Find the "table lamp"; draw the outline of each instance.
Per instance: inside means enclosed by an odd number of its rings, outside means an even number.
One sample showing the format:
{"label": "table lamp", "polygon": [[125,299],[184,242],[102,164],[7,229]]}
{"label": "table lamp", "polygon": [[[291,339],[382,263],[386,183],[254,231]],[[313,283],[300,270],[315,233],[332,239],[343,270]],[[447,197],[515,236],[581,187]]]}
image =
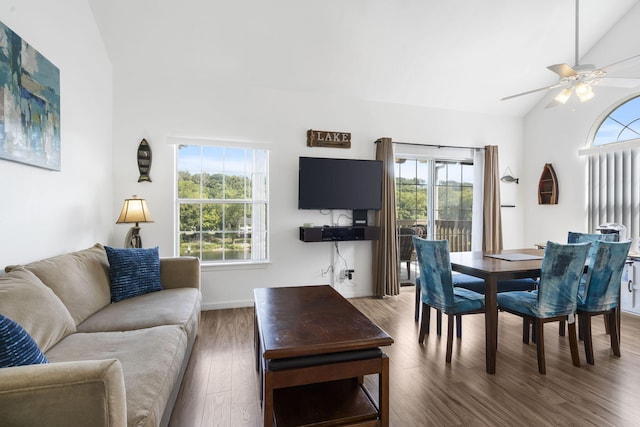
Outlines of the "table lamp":
{"label": "table lamp", "polygon": [[135,226],[131,227],[125,238],[125,247],[130,248],[142,248],[142,243],[141,238],[139,233],[140,231],[139,223],[143,222],[154,222],[151,216],[145,199],[139,199],[135,194],[129,199],[125,199],[123,207],[119,217],[116,222],[117,224],[124,223],[135,223]]}

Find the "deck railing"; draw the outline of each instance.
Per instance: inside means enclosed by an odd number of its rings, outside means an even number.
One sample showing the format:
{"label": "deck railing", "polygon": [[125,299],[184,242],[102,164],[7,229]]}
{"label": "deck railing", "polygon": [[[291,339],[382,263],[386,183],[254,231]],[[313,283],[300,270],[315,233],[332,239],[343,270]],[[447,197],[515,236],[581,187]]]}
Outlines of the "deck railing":
{"label": "deck railing", "polygon": [[435,229],[435,236],[427,236],[426,230],[426,226],[421,224],[417,224],[413,221],[402,220],[398,220],[398,225],[402,227],[410,227],[416,229],[417,233],[420,237],[441,240],[445,239],[449,241],[449,248],[451,252],[456,252],[471,251],[471,229],[472,221],[468,220],[436,220]]}
{"label": "deck railing", "polygon": [[471,251],[471,225],[472,221],[466,220],[436,220],[436,239],[441,240],[445,239],[449,241],[449,248],[451,252],[458,252]]}

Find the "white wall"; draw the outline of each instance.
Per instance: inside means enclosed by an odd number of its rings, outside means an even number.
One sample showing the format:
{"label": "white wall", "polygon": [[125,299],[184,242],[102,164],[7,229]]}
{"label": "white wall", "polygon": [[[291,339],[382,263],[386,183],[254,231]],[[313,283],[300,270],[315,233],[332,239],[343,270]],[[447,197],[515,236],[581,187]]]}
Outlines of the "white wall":
{"label": "white wall", "polygon": [[[500,144],[504,162],[517,174],[522,169],[520,151],[522,136],[521,119],[446,111],[361,101],[355,99],[236,86],[232,82],[208,80],[196,67],[177,75],[131,61],[115,66],[114,131],[115,194],[114,209],[118,209],[123,198],[136,194],[147,198],[155,223],[142,225],[144,246],[159,246],[162,256],[173,255],[174,241],[174,148],[166,142],[170,136],[197,136],[225,140],[255,141],[270,148],[270,203],[271,265],[255,268],[205,268],[202,277],[203,304],[206,309],[247,305],[252,304],[252,289],[257,287],[328,283],[328,278],[320,275],[332,262],[333,245],[329,243],[303,243],[298,240],[298,226],[309,221],[319,225],[330,223],[330,219],[315,211],[298,211],[297,206],[298,157],[303,155],[372,159],[376,155],[373,141],[386,135],[400,141],[479,146]],[[355,271],[353,281],[337,288],[347,296],[372,294],[372,242],[340,242],[340,251]],[[306,132],[309,128],[352,132],[352,149],[306,148]],[[143,136],[151,144],[153,155],[150,183],[137,183],[136,147]],[[520,245],[522,238],[518,207],[505,214],[505,222],[509,228],[505,240],[510,245]],[[126,226],[116,226],[111,244],[120,244],[126,232]]]}
{"label": "white wall", "polygon": [[0,267],[10,264],[27,262],[90,246],[97,242],[105,242],[113,228],[112,157],[112,75],[111,66],[87,0],[68,0],[60,3],[47,0],[26,0],[16,1],[0,0],[0,20],[60,69],[61,89],[61,141],[62,171],[54,172],[0,159],[0,185],[3,200],[0,214]]}
{"label": "white wall", "polygon": [[[522,184],[503,184],[503,201],[518,207],[503,209],[505,247],[515,247],[523,244],[524,183],[538,180],[524,175],[523,125],[519,118],[466,113],[364,101],[349,97],[273,90],[236,82],[232,77],[214,73],[220,58],[190,46],[191,22],[175,22],[171,33],[187,37],[174,43],[180,47],[179,61],[161,44],[135,44],[125,37],[116,55],[112,81],[112,68],[86,1],[69,1],[62,5],[42,0],[23,1],[18,4],[0,0],[0,19],[40,51],[61,70],[62,113],[62,172],[52,172],[1,160],[0,177],[6,202],[1,214],[2,245],[0,259],[4,264],[21,263],[89,246],[97,241],[120,246],[128,226],[113,224],[124,198],[134,194],[147,198],[156,223],[142,225],[144,246],[159,246],[163,256],[173,255],[174,240],[173,185],[174,151],[166,142],[168,136],[192,136],[260,142],[271,149],[271,264],[257,268],[205,268],[203,272],[204,307],[209,308],[249,305],[254,287],[328,283],[329,278],[320,276],[336,257],[331,243],[300,243],[296,227],[306,222],[325,223],[330,221],[318,212],[296,210],[297,160],[300,155],[374,158],[374,140],[385,135],[399,141],[472,146],[500,145],[501,171],[509,166]],[[340,252],[356,272],[352,282],[337,287],[347,296],[371,294],[371,242],[341,242]],[[307,148],[305,142],[307,128],[351,131],[354,141],[350,150]],[[136,148],[142,137],[149,141],[153,149],[152,183],[137,183]],[[224,51],[241,55],[243,42],[228,38]],[[266,64],[273,73],[278,63]],[[115,25],[109,30],[117,33],[120,29]]]}
{"label": "white wall", "polygon": [[[586,221],[586,194],[587,190],[586,167],[586,157],[578,157],[578,150],[590,145],[590,137],[606,114],[622,101],[633,95],[640,94],[638,88],[628,89],[596,86],[593,92],[597,95],[588,103],[570,102],[563,106],[544,109],[551,97],[547,97],[525,117],[524,177],[523,192],[525,196],[524,243],[528,245],[549,240],[562,242],[566,241],[567,231],[588,231]],[[593,63],[600,67],[640,54],[640,6],[632,9],[584,58],[580,63]],[[545,163],[552,163],[557,175],[559,184],[559,203],[555,205],[537,205],[537,183]],[[610,73],[619,76],[640,76],[640,67],[636,65]]]}
{"label": "white wall", "polygon": [[[464,113],[362,101],[350,97],[272,90],[235,81],[230,64],[239,58],[250,41],[230,34],[224,41],[223,56],[190,44],[189,37],[202,37],[187,19],[171,23],[171,50],[164,44],[137,44],[123,38],[112,67],[86,0],[70,0],[62,3],[40,0],[0,1],[0,20],[61,69],[62,151],[62,172],[53,172],[0,159],[0,180],[4,202],[0,215],[0,264],[22,263],[88,246],[98,241],[120,246],[128,227],[113,224],[124,198],[134,194],[148,198],[156,223],[143,225],[144,246],[160,245],[162,255],[173,255],[173,148],[165,143],[168,136],[180,135],[261,142],[271,149],[271,264],[260,268],[227,269],[205,268],[203,275],[204,307],[212,308],[250,304],[253,287],[327,283],[320,273],[332,262],[332,244],[299,242],[296,227],[305,222],[324,223],[329,221],[317,212],[296,210],[297,158],[301,155],[374,158],[373,140],[385,136],[402,141],[475,146],[499,144],[501,172],[508,165],[521,184],[502,184],[503,203],[515,203],[517,208],[502,208],[506,248],[548,240],[564,240],[568,229],[585,228],[585,160],[577,156],[577,150],[585,146],[594,123],[614,104],[636,92],[624,89],[597,90],[597,96],[589,104],[544,109],[547,98],[522,121],[516,118]],[[636,7],[582,60],[602,65],[640,53],[640,7]],[[341,252],[356,271],[353,282],[339,287],[347,296],[371,293],[371,243],[367,242],[340,243]],[[306,148],[305,133],[308,128],[353,132],[352,150]],[[538,206],[536,192],[539,175],[545,162],[554,164],[560,183],[560,205]],[[153,148],[152,183],[137,183],[136,147],[144,136]],[[271,74],[284,72],[277,61],[269,63],[269,55],[263,55],[261,64]],[[132,8],[133,20],[155,24],[146,11]],[[278,59],[292,55],[274,47]],[[243,73],[260,75],[259,66]],[[115,23],[109,31],[119,33]],[[638,75],[637,68],[627,74]]]}

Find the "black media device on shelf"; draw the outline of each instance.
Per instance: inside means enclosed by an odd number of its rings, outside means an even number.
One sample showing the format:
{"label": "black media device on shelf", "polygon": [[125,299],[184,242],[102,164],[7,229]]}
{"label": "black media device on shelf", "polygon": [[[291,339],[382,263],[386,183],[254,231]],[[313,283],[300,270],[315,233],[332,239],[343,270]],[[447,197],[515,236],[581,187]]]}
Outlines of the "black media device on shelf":
{"label": "black media device on shelf", "polygon": [[355,209],[357,210],[353,210],[353,225],[356,226],[367,226],[368,224],[368,212],[367,210],[363,210]]}
{"label": "black media device on shelf", "polygon": [[324,158],[300,157],[299,162],[299,186],[298,209],[336,209],[353,210],[353,225],[362,226],[367,226],[367,210],[381,210],[382,190],[382,162],[377,160],[367,160]]}

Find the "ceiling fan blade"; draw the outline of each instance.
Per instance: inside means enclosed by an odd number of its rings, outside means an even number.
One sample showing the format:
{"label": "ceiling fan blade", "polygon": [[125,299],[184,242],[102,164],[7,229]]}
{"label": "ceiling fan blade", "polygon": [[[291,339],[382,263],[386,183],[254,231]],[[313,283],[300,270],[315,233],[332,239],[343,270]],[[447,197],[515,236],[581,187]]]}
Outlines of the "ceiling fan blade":
{"label": "ceiling fan blade", "polygon": [[640,85],[640,77],[615,77],[607,76],[603,77],[601,81],[596,84],[599,86],[615,87],[630,88],[634,88]]}
{"label": "ceiling fan blade", "polygon": [[552,89],[563,85],[559,84],[555,84],[553,85],[544,87],[520,93],[502,98],[501,97],[501,101],[511,99],[525,95],[538,92]]}
{"label": "ceiling fan blade", "polygon": [[640,61],[640,54],[638,54],[625,59],[621,60],[600,68],[602,71],[609,72],[613,69],[617,69],[625,67],[631,66]]}
{"label": "ceiling fan blade", "polygon": [[577,75],[577,73],[572,67],[565,63],[561,64],[556,64],[548,66],[547,68],[552,71],[559,75],[561,77],[572,77]]}

